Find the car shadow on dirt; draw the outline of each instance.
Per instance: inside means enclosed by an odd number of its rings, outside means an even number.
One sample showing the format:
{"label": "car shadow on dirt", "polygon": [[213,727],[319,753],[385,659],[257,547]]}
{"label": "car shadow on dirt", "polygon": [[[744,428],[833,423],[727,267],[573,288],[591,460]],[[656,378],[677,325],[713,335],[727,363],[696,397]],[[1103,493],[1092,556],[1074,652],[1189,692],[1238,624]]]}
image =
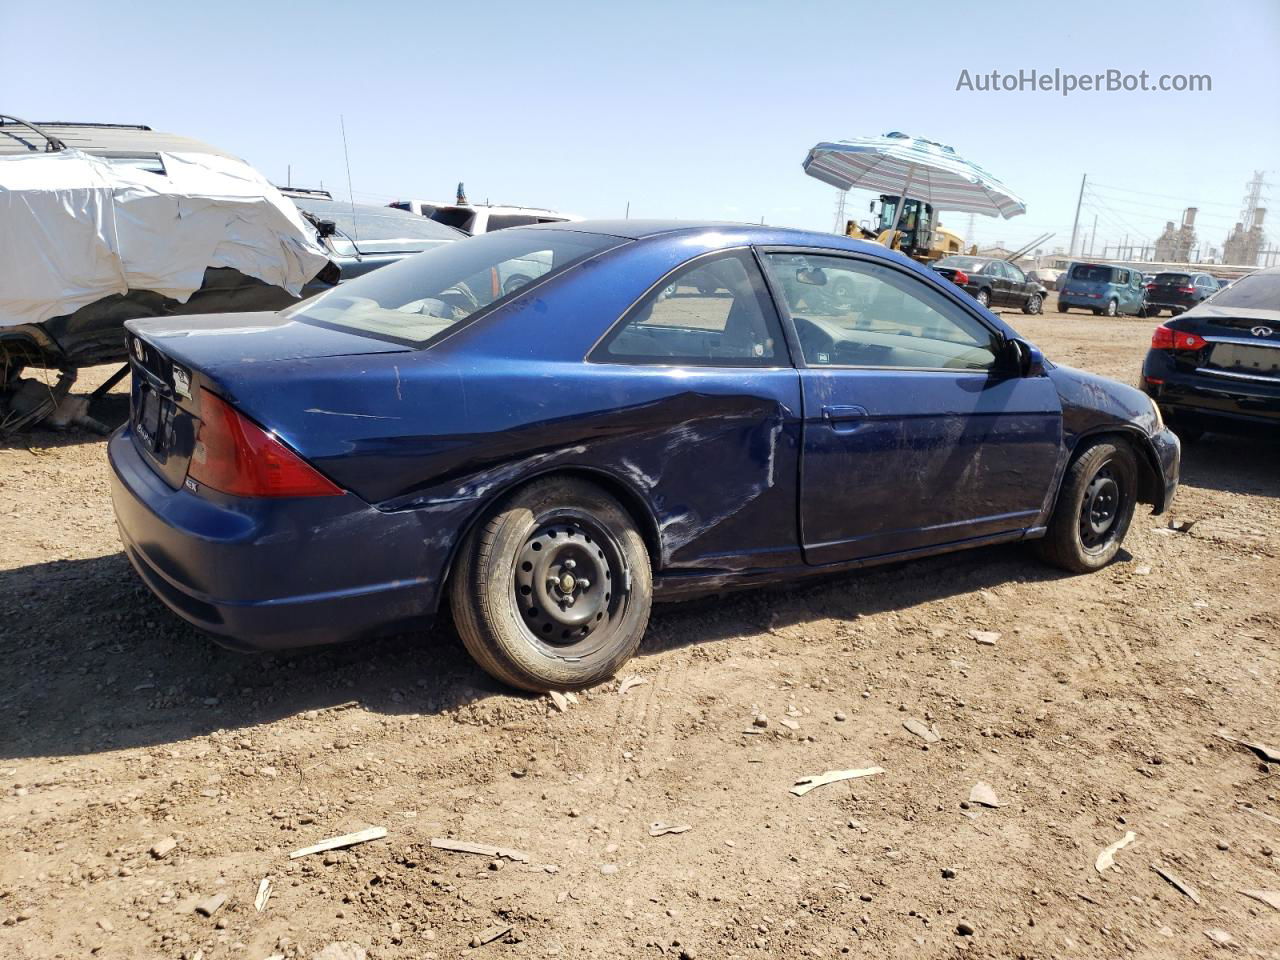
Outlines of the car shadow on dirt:
{"label": "car shadow on dirt", "polygon": [[1247,436],[1208,432],[1200,440],[1183,446],[1182,481],[1186,486],[1207,488],[1245,494],[1280,497],[1280,440],[1266,435]]}
{"label": "car shadow on dirt", "polygon": [[[246,728],[308,711],[352,703],[383,715],[446,713],[491,699],[526,705],[530,699],[493,681],[470,661],[447,621],[419,633],[270,655],[244,654],[226,650],[170,612],[138,582],[122,553],[92,559],[51,562],[0,572],[0,660],[5,666],[5,682],[0,688],[0,758],[82,755],[132,747],[170,744],[219,730]],[[656,607],[635,669],[644,672],[643,657],[676,648],[753,634],[819,619],[849,619],[1021,580],[1052,580],[1064,575],[1037,563],[1026,548],[1015,545],[955,554],[779,587]]]}

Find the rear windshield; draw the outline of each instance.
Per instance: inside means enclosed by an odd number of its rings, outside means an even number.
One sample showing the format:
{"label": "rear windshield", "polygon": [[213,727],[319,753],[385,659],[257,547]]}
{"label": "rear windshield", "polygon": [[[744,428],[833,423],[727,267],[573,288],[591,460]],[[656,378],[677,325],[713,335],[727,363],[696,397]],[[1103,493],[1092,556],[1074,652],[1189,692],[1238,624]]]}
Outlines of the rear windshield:
{"label": "rear windshield", "polygon": [[1160,273],[1155,276],[1154,283],[1157,285],[1182,286],[1191,285],[1191,278],[1189,274],[1175,273]]}
{"label": "rear windshield", "polygon": [[1243,309],[1280,310],[1280,273],[1260,273],[1245,276],[1213,296],[1211,302],[1213,306]]}
{"label": "rear windshield", "polygon": [[515,228],[439,245],[428,251],[360,276],[285,312],[292,318],[367,333],[420,346],[476,313],[517,295],[520,288],[545,276],[563,270],[592,255],[626,242],[622,237],[549,229],[523,229]]}
{"label": "rear windshield", "polygon": [[942,259],[936,265],[941,267],[959,269],[965,271],[979,271],[990,261],[971,257],[957,257],[953,256]]}
{"label": "rear windshield", "polygon": [[1108,283],[1112,281],[1113,275],[1113,268],[1105,266],[1093,265],[1077,265],[1072,269],[1071,278],[1075,280]]}

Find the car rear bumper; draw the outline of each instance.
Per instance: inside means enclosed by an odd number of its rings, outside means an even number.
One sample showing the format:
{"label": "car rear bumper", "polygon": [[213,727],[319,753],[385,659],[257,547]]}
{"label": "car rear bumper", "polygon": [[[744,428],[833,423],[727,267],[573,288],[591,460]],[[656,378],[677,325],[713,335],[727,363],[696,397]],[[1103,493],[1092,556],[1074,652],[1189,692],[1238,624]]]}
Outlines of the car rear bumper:
{"label": "car rear bumper", "polygon": [[436,556],[414,513],[381,513],[354,495],[274,501],[224,498],[169,487],[141,457],[127,426],[116,432],[108,444],[113,504],[124,550],[141,579],[174,612],[235,648],[267,650],[314,645],[363,636],[425,621],[434,609],[438,583],[422,571],[443,569],[443,559]]}
{"label": "car rear bumper", "polygon": [[1096,309],[1105,309],[1108,299],[1101,297],[1090,297],[1086,295],[1058,292],[1058,304],[1070,307],[1076,307]]}
{"label": "car rear bumper", "polygon": [[1162,351],[1150,351],[1144,364],[1142,387],[1158,404],[1171,422],[1212,419],[1220,429],[1270,427],[1280,427],[1280,380],[1271,383],[1258,378],[1246,379],[1211,373],[1187,372],[1177,369]]}

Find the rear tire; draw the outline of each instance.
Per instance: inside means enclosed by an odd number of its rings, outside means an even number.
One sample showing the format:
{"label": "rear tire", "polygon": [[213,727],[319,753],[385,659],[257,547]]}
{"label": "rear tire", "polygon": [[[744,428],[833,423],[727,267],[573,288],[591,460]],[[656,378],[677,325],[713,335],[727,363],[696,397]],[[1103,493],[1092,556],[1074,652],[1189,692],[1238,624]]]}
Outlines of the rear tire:
{"label": "rear tire", "polygon": [[1057,311],[1063,314],[1069,313],[1069,307],[1059,302],[1057,306]]}
{"label": "rear tire", "polygon": [[976,301],[985,308],[989,308],[990,304],[990,292],[982,288],[975,296]]}
{"label": "rear tire", "polygon": [[1136,504],[1138,473],[1136,458],[1131,448],[1121,440],[1100,440],[1087,447],[1073,460],[1066,472],[1045,538],[1036,543],[1036,551],[1044,561],[1074,573],[1092,572],[1110,563],[1120,547],[1132,519]]}
{"label": "rear tire", "polygon": [[1106,309],[1106,316],[1111,317],[1116,317],[1118,313],[1118,300],[1114,299],[1109,300]]}
{"label": "rear tire", "polygon": [[589,687],[608,678],[633,655],[645,632],[652,602],[652,577],[647,549],[628,512],[597,485],[576,478],[548,477],[517,490],[468,535],[457,561],[450,592],[452,615],[467,651],[482,669],[503,683],[535,692]]}

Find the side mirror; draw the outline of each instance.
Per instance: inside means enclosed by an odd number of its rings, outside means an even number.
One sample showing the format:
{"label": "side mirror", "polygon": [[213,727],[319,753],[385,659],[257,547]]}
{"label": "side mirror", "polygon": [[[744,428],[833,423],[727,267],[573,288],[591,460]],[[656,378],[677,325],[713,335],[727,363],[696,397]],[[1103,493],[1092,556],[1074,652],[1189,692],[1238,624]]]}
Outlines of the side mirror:
{"label": "side mirror", "polygon": [[1042,375],[1044,371],[1044,356],[1039,348],[1028,342],[1019,338],[1012,338],[1005,341],[1008,368],[1014,371],[1021,377],[1033,377]]}
{"label": "side mirror", "polygon": [[798,282],[808,285],[823,286],[827,285],[827,277],[824,271],[820,268],[801,268],[796,271],[796,278]]}
{"label": "side mirror", "polygon": [[326,219],[316,221],[317,233],[322,237],[330,237],[336,235],[337,229],[335,221]]}

